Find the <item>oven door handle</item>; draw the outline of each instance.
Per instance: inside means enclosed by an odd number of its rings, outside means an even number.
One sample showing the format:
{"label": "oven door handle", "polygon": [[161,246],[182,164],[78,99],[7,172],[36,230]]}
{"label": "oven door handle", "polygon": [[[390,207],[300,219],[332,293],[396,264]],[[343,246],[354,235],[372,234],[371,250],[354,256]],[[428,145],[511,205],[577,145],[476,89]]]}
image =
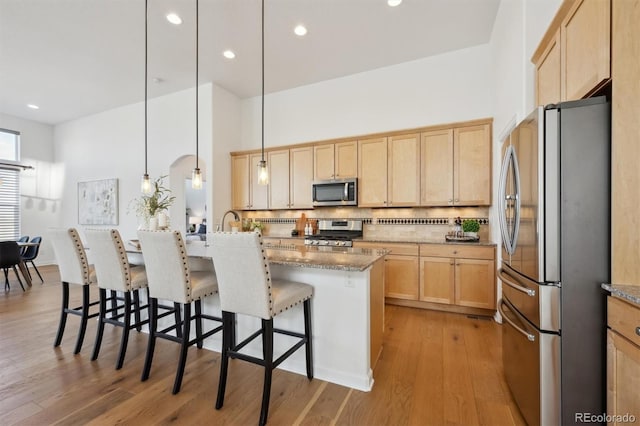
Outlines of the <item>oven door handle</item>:
{"label": "oven door handle", "polygon": [[[526,336],[529,341],[535,341],[535,335],[529,333],[525,330],[518,326],[510,319],[505,314],[502,308],[502,306],[506,304],[506,302],[502,299],[501,299],[498,306],[498,310],[503,319],[515,329],[519,332],[525,336]],[[513,309],[507,305],[507,307],[509,307],[513,312]]]}
{"label": "oven door handle", "polygon": [[508,273],[507,275],[501,268],[499,271],[499,278],[506,284],[510,287],[516,290],[524,293],[528,295],[528,296],[535,297],[536,293],[535,290],[527,288],[517,284],[506,277],[508,277]]}

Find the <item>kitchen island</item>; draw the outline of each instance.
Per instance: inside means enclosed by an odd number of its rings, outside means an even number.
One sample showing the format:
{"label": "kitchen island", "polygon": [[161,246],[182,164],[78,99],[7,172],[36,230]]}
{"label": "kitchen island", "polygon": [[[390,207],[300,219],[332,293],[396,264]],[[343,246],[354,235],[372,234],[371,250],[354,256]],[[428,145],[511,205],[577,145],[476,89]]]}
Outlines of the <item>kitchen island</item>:
{"label": "kitchen island", "polygon": [[[306,283],[315,287],[311,305],[312,322],[314,378],[369,392],[373,385],[373,369],[381,353],[384,324],[384,261],[385,251],[353,248],[310,247],[287,245],[266,245],[266,251],[273,277]],[[302,308],[287,310],[274,318],[274,327],[304,332],[303,313]],[[209,249],[204,242],[190,242],[186,248],[193,268],[207,268],[212,264]],[[260,328],[260,319],[238,315],[237,320],[238,342]],[[299,350],[277,367],[306,376],[304,351]],[[203,308],[206,313],[220,315],[219,297],[212,296],[204,299]],[[274,357],[280,356],[291,344],[290,337],[278,335],[274,342]],[[204,348],[220,352],[221,336],[216,334],[205,341]],[[261,340],[257,339],[243,350],[256,356],[262,356]]]}

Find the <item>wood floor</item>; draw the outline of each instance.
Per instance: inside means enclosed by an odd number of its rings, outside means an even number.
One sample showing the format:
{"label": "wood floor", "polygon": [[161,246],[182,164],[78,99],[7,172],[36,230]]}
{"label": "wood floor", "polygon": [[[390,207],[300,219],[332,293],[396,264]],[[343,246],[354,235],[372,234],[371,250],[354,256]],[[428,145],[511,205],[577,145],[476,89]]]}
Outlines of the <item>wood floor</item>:
{"label": "wood floor", "polygon": [[[178,354],[178,344],[162,340],[158,341],[150,379],[140,383],[147,339],[147,334],[132,332],[124,367],[118,371],[114,369],[121,330],[107,324],[99,360],[90,361],[97,321],[90,321],[82,352],[77,356],[72,355],[79,319],[70,315],[62,345],[56,349],[52,347],[59,318],[60,290],[59,276],[55,265],[40,268],[46,283],[42,286],[37,277],[32,288],[23,293],[14,277],[10,291],[0,294],[0,425],[42,425],[183,424],[250,425],[258,422],[262,384],[262,368],[245,362],[231,360],[224,408],[218,411],[214,408],[219,372],[219,353],[191,348],[181,392],[177,395],[171,394]],[[277,425],[520,425],[524,422],[508,390],[502,373],[500,325],[490,320],[388,305],[386,309],[386,325],[383,354],[374,372],[375,383],[372,392],[363,392],[279,370],[274,373],[268,424]],[[79,286],[72,286],[71,299],[76,307],[80,300]]]}

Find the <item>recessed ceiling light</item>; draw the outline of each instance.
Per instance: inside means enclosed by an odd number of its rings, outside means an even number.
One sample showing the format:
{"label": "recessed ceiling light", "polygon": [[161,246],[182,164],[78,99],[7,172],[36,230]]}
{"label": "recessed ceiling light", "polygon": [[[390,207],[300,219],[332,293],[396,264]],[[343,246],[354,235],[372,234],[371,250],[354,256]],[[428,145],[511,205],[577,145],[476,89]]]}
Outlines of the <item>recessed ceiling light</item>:
{"label": "recessed ceiling light", "polygon": [[28,104],[27,106],[32,109],[36,109],[35,110],[39,109],[39,106],[38,106],[34,104]]}
{"label": "recessed ceiling light", "polygon": [[391,7],[395,7],[401,4],[402,2],[402,0],[387,0],[387,4]]}
{"label": "recessed ceiling light", "polygon": [[223,53],[223,56],[228,59],[234,59],[236,55],[235,54],[233,51],[229,50],[225,50]]}
{"label": "recessed ceiling light", "polygon": [[303,36],[307,34],[307,30],[305,26],[301,25],[297,25],[294,29],[294,33],[299,36]]}
{"label": "recessed ceiling light", "polygon": [[170,13],[166,15],[166,19],[171,23],[175,25],[179,25],[182,23],[182,19],[175,13]]}

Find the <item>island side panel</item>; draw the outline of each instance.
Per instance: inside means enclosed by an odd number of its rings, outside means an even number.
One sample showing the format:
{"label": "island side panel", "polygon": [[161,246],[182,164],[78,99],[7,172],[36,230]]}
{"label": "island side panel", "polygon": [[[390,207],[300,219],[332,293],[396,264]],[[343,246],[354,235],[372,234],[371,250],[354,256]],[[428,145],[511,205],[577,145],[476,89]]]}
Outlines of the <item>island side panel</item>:
{"label": "island side panel", "polygon": [[385,304],[384,291],[385,275],[384,258],[381,258],[373,264],[369,275],[370,283],[370,334],[370,361],[371,369],[374,369],[381,354],[383,347],[384,321],[384,310]]}
{"label": "island side panel", "polygon": [[[300,267],[285,265],[271,265],[271,272],[274,278],[278,278],[307,283],[313,285],[314,291],[312,302],[312,320],[314,371],[316,378],[364,391],[371,390],[373,383],[370,349],[370,277],[372,266],[363,271],[347,271],[328,269]],[[304,351],[300,351],[281,364],[280,368],[305,375]],[[302,325],[302,311],[298,312],[299,317],[294,318],[296,311],[283,313],[279,327]]]}

